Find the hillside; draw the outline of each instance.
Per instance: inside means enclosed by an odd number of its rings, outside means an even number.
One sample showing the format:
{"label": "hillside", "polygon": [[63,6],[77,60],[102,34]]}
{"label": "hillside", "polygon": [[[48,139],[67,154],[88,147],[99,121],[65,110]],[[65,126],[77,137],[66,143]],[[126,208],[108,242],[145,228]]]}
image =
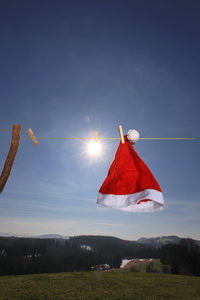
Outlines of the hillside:
{"label": "hillside", "polygon": [[[100,236],[90,235],[74,236],[68,237],[70,236],[65,236],[58,234],[47,234],[34,236],[32,235],[17,235],[11,232],[5,233],[0,232],[0,237],[4,237],[25,238],[30,238],[51,239],[62,239],[64,240],[72,238],[78,239],[82,239],[82,240],[87,238],[90,240],[96,238],[96,237],[106,239],[112,239],[118,241],[123,241],[132,243],[145,244],[157,248],[170,243],[175,244],[179,243],[179,241],[183,238],[177,236],[171,235],[167,236],[151,237],[150,238],[142,237],[134,241],[130,240],[125,240],[118,238],[110,236]],[[200,240],[196,240],[192,239],[199,245],[200,245]],[[187,238],[189,237],[184,237]]]}
{"label": "hillside", "polygon": [[129,271],[127,270],[134,272],[148,272],[148,267],[152,265],[151,271],[149,270],[150,272],[159,273],[163,273],[162,264],[159,259],[135,259],[130,261],[120,270],[125,271]]}
{"label": "hillside", "polygon": [[[107,239],[118,241],[122,241],[134,244],[139,243],[137,244],[149,245],[149,246],[158,248],[164,245],[171,244],[177,244],[183,238],[176,236],[172,235],[168,236],[150,237],[151,238],[142,237],[134,241],[129,240],[125,240],[118,238],[110,236],[100,236],[90,235],[74,236],[68,237],[70,236],[65,236],[58,234],[47,234],[34,236],[32,235],[22,236],[24,235],[17,235],[11,232],[5,233],[0,232],[0,238],[3,237],[23,238],[48,239],[52,239],[67,240],[71,238],[71,239],[82,240],[82,241],[88,239],[86,240],[91,241],[94,239],[98,237],[100,239]],[[196,240],[192,239],[199,245],[200,245],[200,240]],[[187,238],[189,237],[184,237]]]}
{"label": "hillside", "polygon": [[6,276],[0,277],[0,300],[7,300],[11,299],[20,300],[43,299],[54,300],[52,299],[89,300],[101,299],[105,300],[138,299],[186,299],[200,299],[200,278],[196,277],[161,274],[122,272],[75,272],[71,273],[26,275],[18,276]]}
{"label": "hillside", "polygon": [[147,244],[141,244],[137,242],[133,241],[123,240],[115,237],[107,236],[100,236],[85,235],[81,236],[70,237],[69,241],[75,243],[79,246],[83,244],[88,245],[95,251],[96,251],[100,253],[111,253],[119,255],[121,257],[128,257],[132,258],[133,257],[143,258],[150,257],[148,258],[155,257],[159,257],[159,250],[152,246]]}
{"label": "hillside", "polygon": [[[161,248],[152,246],[144,243],[140,243],[122,240],[118,238],[103,236],[78,236],[67,239],[53,238],[53,239],[5,237],[0,237],[0,275],[16,275],[46,273],[71,272],[74,271],[90,271],[99,270],[118,269],[121,265],[124,259],[134,260],[133,270],[138,269],[138,265],[135,265],[137,259],[149,259],[149,261],[153,259],[160,258],[160,262],[163,264],[162,269],[164,273],[169,273],[169,268],[171,273],[176,274],[200,276],[200,248],[193,240],[187,239],[181,239],[178,244],[171,244],[163,245]],[[145,270],[152,270],[159,271],[152,263],[149,267],[145,266]]]}

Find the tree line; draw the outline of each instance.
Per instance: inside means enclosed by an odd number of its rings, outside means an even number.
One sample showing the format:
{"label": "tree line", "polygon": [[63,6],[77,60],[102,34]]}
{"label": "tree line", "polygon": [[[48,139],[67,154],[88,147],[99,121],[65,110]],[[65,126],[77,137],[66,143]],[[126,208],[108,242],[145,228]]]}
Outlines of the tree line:
{"label": "tree line", "polygon": [[[119,268],[123,259],[144,258],[160,258],[163,265],[163,271],[168,273],[200,276],[200,248],[192,239],[184,239],[180,240],[179,244],[171,244],[165,245],[160,248],[153,247],[149,245],[141,244],[135,242],[127,241],[112,237],[102,236],[79,236],[72,237],[67,240],[63,239],[47,239],[25,238],[20,238],[0,237],[0,275],[23,274],[81,271],[86,271]],[[154,271],[153,266],[149,266],[149,273]]]}
{"label": "tree line", "polygon": [[169,265],[171,269],[171,274],[187,275],[200,276],[200,247],[191,239],[181,239],[179,243],[177,244],[169,244],[161,247],[160,257],[160,261],[165,265]]}
{"label": "tree line", "polygon": [[[144,245],[138,245],[136,243],[111,237],[95,236],[82,236],[78,237],[72,237],[68,240],[60,239],[47,239],[25,238],[16,238],[0,237],[0,275],[21,274],[46,273],[55,272],[82,271],[87,271],[106,268],[107,269],[119,268],[121,264],[122,258],[144,257],[159,256],[159,251],[151,247]],[[89,245],[90,249],[89,250],[83,245]]]}

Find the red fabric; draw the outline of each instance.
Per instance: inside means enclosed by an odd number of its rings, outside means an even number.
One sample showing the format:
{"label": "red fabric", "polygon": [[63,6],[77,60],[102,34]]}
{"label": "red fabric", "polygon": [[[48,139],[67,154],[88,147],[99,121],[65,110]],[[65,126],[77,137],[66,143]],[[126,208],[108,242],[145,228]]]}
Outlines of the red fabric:
{"label": "red fabric", "polygon": [[138,203],[137,201],[137,205],[143,202],[151,201],[153,201],[149,199],[145,199],[144,200],[140,200]]}
{"label": "red fabric", "polygon": [[103,194],[124,195],[140,192],[146,189],[154,189],[161,192],[161,188],[151,172],[147,166],[139,156],[125,136],[125,142],[123,145],[120,140],[119,146],[115,155],[115,158],[110,167],[108,173],[107,177],[100,188],[99,192]]}

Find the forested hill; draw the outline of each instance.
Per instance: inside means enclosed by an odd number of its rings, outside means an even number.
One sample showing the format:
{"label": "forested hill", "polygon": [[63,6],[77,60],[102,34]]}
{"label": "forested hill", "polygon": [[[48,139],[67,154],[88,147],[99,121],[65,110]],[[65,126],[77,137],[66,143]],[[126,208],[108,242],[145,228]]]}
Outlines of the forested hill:
{"label": "forested hill", "polygon": [[96,254],[105,255],[115,255],[121,258],[155,258],[159,257],[160,253],[159,249],[154,248],[150,245],[142,244],[132,241],[123,240],[115,237],[105,236],[86,236],[75,236],[68,239],[56,238],[51,238],[47,239],[37,238],[0,237],[0,256],[5,254],[13,256],[14,255],[21,254],[25,256],[30,255],[34,256],[35,252],[39,255],[45,255],[43,254],[48,253],[53,249],[68,249],[73,249],[86,250]]}
{"label": "forested hill", "polygon": [[88,271],[102,265],[106,268],[119,268],[123,258],[156,258],[160,256],[160,250],[147,245],[141,245],[135,242],[127,241],[112,237],[96,236],[81,236],[77,237],[72,237],[68,239],[56,238],[52,239],[30,238],[4,237],[0,237],[0,275],[37,273],[52,272],[81,271]]}
{"label": "forested hill", "polygon": [[103,253],[111,253],[115,254],[115,253],[121,257],[131,258],[135,257],[136,258],[155,258],[159,257],[160,251],[154,247],[150,245],[145,244],[141,244],[137,242],[124,240],[114,237],[108,236],[92,236],[83,235],[81,236],[70,237],[69,241],[74,243],[78,245],[79,246],[83,245],[87,245],[91,247],[91,250],[96,252]]}
{"label": "forested hill", "polygon": [[113,237],[103,236],[75,236],[68,239],[56,238],[52,239],[5,237],[0,237],[0,275],[21,274],[58,272],[85,271],[119,268],[123,259],[144,258],[160,258],[162,263],[171,266],[172,273],[177,274],[185,274],[200,276],[200,247],[193,240],[187,239],[183,239],[177,244],[172,244],[164,245],[160,248],[145,244],[141,244],[134,241],[128,241]]}

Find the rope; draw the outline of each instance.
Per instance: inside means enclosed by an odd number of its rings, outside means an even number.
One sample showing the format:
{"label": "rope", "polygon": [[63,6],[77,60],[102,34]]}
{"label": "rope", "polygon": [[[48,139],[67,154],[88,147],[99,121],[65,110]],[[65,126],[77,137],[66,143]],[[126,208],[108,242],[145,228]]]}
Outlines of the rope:
{"label": "rope", "polygon": [[[94,137],[35,137],[39,140],[40,139],[64,139],[68,140],[66,139],[78,140],[83,139],[83,140],[85,139],[94,140]],[[187,138],[139,138],[139,140],[193,140],[200,139],[200,137],[193,137],[189,138],[185,137]],[[105,137],[98,137],[99,141],[100,139],[111,140],[120,140],[120,136],[119,138]],[[21,138],[24,139],[30,139],[30,137],[23,137],[25,138]]]}
{"label": "rope", "polygon": [[192,137],[190,138],[186,137],[184,138],[140,138],[138,139],[147,140],[191,140],[200,139],[200,137]]}
{"label": "rope", "polygon": [[[200,138],[200,137],[169,137],[165,137],[163,138],[139,138],[139,140],[199,140]],[[83,140],[85,139],[94,140],[94,137],[35,137],[38,139],[55,139],[78,140]],[[110,137],[98,137],[98,139],[113,140],[120,140],[120,137],[116,138]],[[0,131],[3,131],[10,132],[10,130],[4,129],[0,129]],[[30,139],[30,137],[23,137],[20,139]]]}

